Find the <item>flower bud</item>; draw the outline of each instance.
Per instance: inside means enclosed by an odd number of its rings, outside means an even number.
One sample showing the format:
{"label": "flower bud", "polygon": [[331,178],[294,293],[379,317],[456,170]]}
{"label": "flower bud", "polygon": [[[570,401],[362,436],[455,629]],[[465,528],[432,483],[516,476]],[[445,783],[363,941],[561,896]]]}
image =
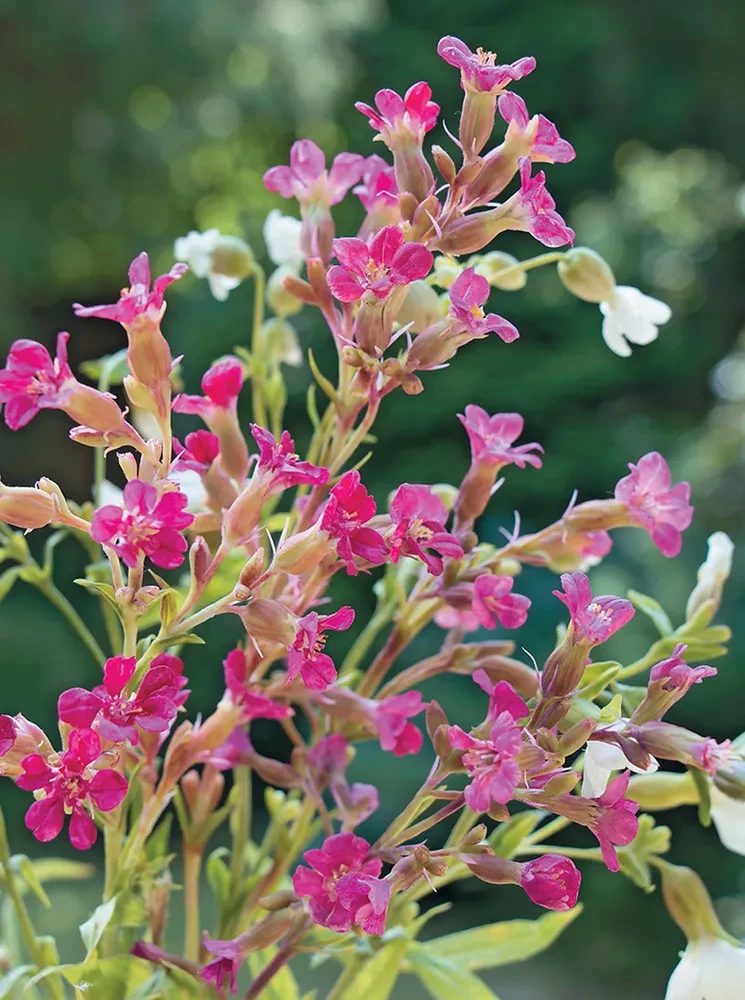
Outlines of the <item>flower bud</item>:
{"label": "flower bud", "polygon": [[710,603],[705,615],[701,620],[700,625],[704,628],[710,623],[720,604],[724,585],[730,575],[734,548],[733,542],[725,532],[717,531],[708,538],[708,553],[705,561],[698,570],[697,583],[689,598],[686,608],[686,619],[689,623],[701,610],[705,604]]}
{"label": "flower bud", "polygon": [[709,894],[701,878],[690,868],[674,865],[664,862],[661,866],[663,899],[672,918],[685,934],[689,941],[710,937],[726,937],[717,917]]}
{"label": "flower bud", "polygon": [[437,255],[434,260],[434,279],[436,284],[441,288],[446,290],[450,288],[455,281],[459,276],[463,269],[459,263],[451,257],[444,255]]}
{"label": "flower bud", "polygon": [[[238,583],[233,591],[236,598],[240,600],[248,600],[257,582],[264,573],[265,555],[263,548],[259,547],[244,565],[241,571]],[[239,590],[241,593],[239,597]]]}
{"label": "flower bud", "polygon": [[571,756],[585,744],[594,730],[596,725],[595,719],[583,719],[571,726],[561,737],[558,742],[557,752],[565,758]]}
{"label": "flower bud", "polygon": [[52,496],[38,488],[28,487],[8,487],[0,482],[0,520],[15,527],[30,530],[43,527],[59,519],[60,515],[59,511]]}
{"label": "flower bud", "polygon": [[259,598],[250,602],[247,607],[240,610],[240,616],[248,635],[260,644],[267,641],[289,646],[293,639],[296,631],[295,618],[282,604],[277,601]]}
{"label": "flower bud", "polygon": [[454,162],[448,153],[440,145],[433,145],[431,148],[432,155],[438,170],[448,185],[452,186],[455,181],[457,173],[456,167]]}
{"label": "flower bud", "polygon": [[459,860],[466,864],[473,874],[482,881],[492,884],[519,884],[521,877],[521,864],[490,854],[469,854],[465,853],[459,855]]}
{"label": "flower bud", "polygon": [[246,486],[231,505],[224,515],[222,530],[223,543],[229,548],[233,548],[248,541],[258,524],[265,497],[265,485],[254,477]]}
{"label": "flower bud", "polygon": [[291,890],[290,889],[279,890],[261,898],[258,904],[264,909],[273,912],[284,909],[294,903],[299,901],[298,896]]}
{"label": "flower bud", "polygon": [[480,250],[493,240],[498,234],[510,227],[508,202],[494,209],[473,213],[464,217],[456,218],[444,226],[441,236],[431,244],[431,248],[436,249],[443,253],[450,253],[456,255],[471,254]]}
{"label": "flower bud", "polygon": [[331,551],[328,533],[322,529],[316,524],[301,532],[290,536],[279,544],[272,566],[272,570],[285,572],[291,575],[301,575],[317,566]]}
{"label": "flower bud", "polygon": [[641,811],[654,812],[678,807],[682,805],[696,805],[699,801],[699,794],[692,777],[690,773],[676,773],[661,770],[645,775],[635,775],[631,778],[626,795],[630,799],[639,803]]}
{"label": "flower bud", "polygon": [[460,121],[459,136],[465,158],[469,160],[477,156],[489,140],[493,131],[496,113],[496,94],[485,91],[481,91],[468,87],[465,92]]}
{"label": "flower bud", "polygon": [[19,776],[22,772],[20,764],[23,758],[31,754],[39,754],[45,759],[55,752],[45,733],[21,714],[13,716],[0,715],[0,775],[12,778]]}
{"label": "flower bud", "polygon": [[240,937],[246,952],[250,952],[267,948],[281,939],[302,918],[302,914],[296,910],[284,909],[271,913],[256,923],[251,929]]}
{"label": "flower bud", "polygon": [[210,270],[216,274],[239,280],[243,280],[255,272],[256,263],[252,250],[246,242],[238,237],[222,235],[211,252],[211,263]]}
{"label": "flower bud", "polygon": [[545,784],[544,789],[546,796],[550,798],[554,798],[570,794],[577,784],[580,779],[580,774],[574,770],[552,776]]}
{"label": "flower bud", "polygon": [[426,281],[420,280],[407,285],[406,295],[396,317],[398,323],[402,326],[408,326],[413,332],[418,333],[443,318],[443,309],[439,294]]}
{"label": "flower bud", "polygon": [[[527,273],[522,269],[511,270],[520,264],[519,260],[510,254],[500,251],[492,251],[482,256],[468,261],[469,267],[472,263],[477,273],[486,278],[491,286],[501,290],[512,291],[520,290],[527,284]],[[500,277],[500,272],[511,271],[504,278]]]}
{"label": "flower bud", "polygon": [[292,270],[286,267],[279,267],[271,275],[267,284],[266,297],[267,303],[276,316],[282,318],[288,317],[296,314],[303,309],[304,301],[297,296],[285,282],[287,278],[296,278]]}
{"label": "flower bud", "polygon": [[557,269],[560,279],[569,292],[582,300],[595,303],[612,301],[615,291],[616,283],[613,273],[608,265],[599,254],[589,248],[577,247],[568,251],[558,263]]}

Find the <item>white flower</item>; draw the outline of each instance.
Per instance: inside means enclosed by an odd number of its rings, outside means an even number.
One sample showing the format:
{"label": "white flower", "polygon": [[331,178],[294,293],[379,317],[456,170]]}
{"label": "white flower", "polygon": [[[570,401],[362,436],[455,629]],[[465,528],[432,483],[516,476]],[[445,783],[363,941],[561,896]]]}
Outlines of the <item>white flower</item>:
{"label": "white flower", "polygon": [[703,937],[689,943],[668,983],[665,1000],[741,1000],[745,991],[745,948],[737,947],[721,937]]}
{"label": "white flower", "polygon": [[690,621],[701,605],[708,600],[715,600],[720,601],[724,584],[727,580],[731,572],[734,544],[725,532],[719,531],[712,534],[708,539],[708,553],[705,562],[700,566],[697,576],[697,583],[689,598],[686,609],[686,620]]}
{"label": "white flower", "polygon": [[602,331],[602,335],[608,347],[617,355],[625,357],[631,354],[630,343],[641,345],[649,344],[658,337],[658,327],[668,322],[672,314],[668,304],[644,294],[637,289],[629,286],[616,286],[613,299],[600,303],[600,310],[604,317]]}
{"label": "white flower", "polygon": [[269,257],[277,266],[289,268],[293,273],[298,274],[304,258],[300,246],[300,241],[302,225],[301,221],[293,217],[283,215],[278,209],[272,209],[266,218],[263,229],[263,235]]}
{"label": "white flower", "polygon": [[213,254],[217,247],[227,239],[214,227],[202,233],[190,231],[187,236],[176,239],[174,245],[174,255],[177,260],[187,263],[196,278],[207,278],[212,295],[219,301],[225,301],[230,291],[242,283],[240,278],[218,273],[213,268]]}
{"label": "white flower", "polygon": [[745,856],[745,801],[738,801],[726,795],[714,784],[710,782],[711,816],[722,844],[730,851]]}
{"label": "white flower", "polygon": [[[613,771],[627,769],[639,774],[655,772],[659,766],[657,760],[650,756],[649,764],[645,767],[640,767],[629,760],[617,744],[594,740],[589,740],[585,748],[583,778],[581,793],[583,797],[596,798],[605,792]],[[612,730],[622,728],[623,722],[607,728]]]}

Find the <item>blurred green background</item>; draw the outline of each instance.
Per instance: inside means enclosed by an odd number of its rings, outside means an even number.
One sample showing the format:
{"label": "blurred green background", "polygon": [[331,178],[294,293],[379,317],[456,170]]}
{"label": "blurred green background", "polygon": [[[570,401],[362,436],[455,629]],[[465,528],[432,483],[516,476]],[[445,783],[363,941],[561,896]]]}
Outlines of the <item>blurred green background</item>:
{"label": "blurred green background", "polygon": [[[456,132],[461,96],[456,71],[436,58],[436,40],[449,32],[499,53],[502,62],[532,53],[539,69],[517,87],[531,111],[547,114],[577,149],[576,162],[548,169],[548,186],[583,244],[592,245],[610,260],[618,279],[670,302],[675,316],[655,344],[620,360],[602,344],[598,310],[570,298],[553,273],[533,273],[524,292],[495,294],[491,305],[522,330],[516,345],[479,341],[460,354],[448,371],[426,375],[424,395],[389,397],[378,425],[380,442],[364,476],[380,502],[398,482],[458,481],[468,462],[467,442],[455,415],[469,402],[525,414],[528,440],[539,440],[547,450],[543,472],[512,470],[481,524],[483,538],[496,541],[518,508],[526,531],[559,517],[575,487],[583,499],[607,496],[629,462],[655,448],[667,456],[676,478],[690,478],[697,512],[678,561],[666,561],[642,532],[618,533],[612,556],[593,575],[597,591],[622,593],[630,586],[655,596],[678,622],[712,531],[722,529],[743,541],[745,390],[742,277],[745,254],[741,95],[745,87],[745,7],[737,0],[682,5],[678,0],[459,1],[361,0],[45,0],[45,4],[0,0],[0,339],[3,352],[19,336],[52,343],[57,330],[70,329],[72,364],[121,348],[124,334],[115,324],[73,319],[70,302],[113,301],[133,255],[146,248],[158,270],[170,267],[173,237],[213,226],[246,237],[262,258],[261,224],[269,208],[292,209],[263,190],[262,171],[285,160],[296,137],[312,137],[331,156],[342,149],[372,153],[372,131],[352,106],[384,86],[401,91],[419,79],[429,80],[448,126]],[[659,997],[683,941],[656,894],[648,898],[621,876],[587,866],[582,895],[587,911],[544,959],[486,977],[502,998],[613,996]],[[23,713],[53,730],[57,695],[64,687],[94,682],[92,661],[63,621],[32,588],[18,583],[0,606],[1,711]],[[192,392],[211,359],[246,341],[252,292],[243,285],[223,305],[211,299],[206,284],[187,277],[170,291],[166,330],[174,355],[186,354],[185,379]],[[0,427],[0,476],[9,484],[28,484],[47,474],[78,502],[88,497],[93,453],[67,441],[68,418],[49,411],[18,435]],[[716,679],[695,690],[671,718],[720,739],[745,730],[738,612],[745,572],[738,558],[720,619],[736,628],[733,646]],[[745,868],[690,811],[671,814],[675,860],[694,864],[704,875],[732,932],[745,934]],[[457,909],[430,924],[432,934],[534,911],[518,893],[467,882],[445,896]],[[222,621],[185,654],[194,692],[190,711],[209,710],[222,691],[220,661],[239,633]],[[383,810],[367,827],[371,834],[403,802],[428,765],[425,754],[391,764],[369,744],[357,756],[355,778],[382,772]],[[539,661],[548,653],[559,612],[548,573],[530,570],[521,582],[535,609],[519,640]],[[60,932],[69,959],[78,955],[77,925],[88,916],[95,889],[60,887],[42,925]],[[482,696],[460,677],[424,687],[424,695],[445,700],[453,720],[466,723],[478,713]],[[94,601],[69,582],[83,567],[78,550],[65,542],[57,556],[58,581],[100,636]],[[21,822],[28,796],[5,783],[1,794],[18,850],[48,856],[66,848],[31,844]],[[288,426],[302,441],[308,369],[288,369]],[[307,309],[296,320],[302,341],[331,372],[330,344],[318,317]],[[640,615],[608,654],[631,658],[648,647],[652,627]],[[335,597],[355,604],[362,618],[373,604],[368,582],[338,581]],[[498,246],[523,258],[538,251],[528,235],[510,234]],[[361,210],[352,197],[337,213],[338,232],[354,232]],[[439,642],[436,629],[422,635],[411,656],[428,655]],[[270,728],[257,728],[259,748],[282,753]],[[397,996],[419,995],[407,976]],[[440,125],[430,138],[448,145]]]}

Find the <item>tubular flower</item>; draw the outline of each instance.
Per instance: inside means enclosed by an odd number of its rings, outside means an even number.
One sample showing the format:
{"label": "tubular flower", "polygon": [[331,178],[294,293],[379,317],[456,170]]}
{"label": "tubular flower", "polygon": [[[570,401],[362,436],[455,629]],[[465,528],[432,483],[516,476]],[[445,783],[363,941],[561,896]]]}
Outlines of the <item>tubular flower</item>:
{"label": "tubular flower", "polygon": [[[309,850],[302,855],[310,867],[300,866],[295,871],[292,881],[294,891],[299,896],[309,899],[310,914],[314,922],[337,932],[345,932],[351,929],[359,911],[359,893],[350,891],[342,896],[338,890],[339,881],[352,872],[377,879],[382,868],[382,860],[368,857],[370,846],[366,840],[351,833],[340,833],[328,837],[320,848]],[[369,915],[362,913],[362,919]]]}
{"label": "tubular flower", "polygon": [[496,53],[485,51],[480,47],[474,52],[461,40],[453,36],[446,36],[439,41],[437,49],[438,55],[447,63],[461,70],[461,79],[463,88],[494,95],[501,92],[512,83],[531,73],[535,69],[536,63],[534,57],[524,57],[511,64],[503,65],[496,65]]}
{"label": "tubular flower", "polygon": [[492,724],[488,740],[468,734],[458,726],[449,726],[448,733],[450,744],[455,749],[464,751],[462,762],[471,779],[464,792],[466,804],[477,813],[487,812],[493,803],[505,804],[512,798],[520,780],[521,772],[516,758],[522,747],[522,730],[508,710],[498,716]]}
{"label": "tubular flower", "polygon": [[301,460],[295,452],[294,442],[288,431],[283,431],[279,441],[267,430],[255,424],[251,424],[251,433],[259,448],[258,471],[268,477],[270,493],[276,493],[297,485],[305,484],[314,486],[323,485],[328,481],[329,473],[327,469]]}
{"label": "tubular flower", "polygon": [[230,994],[235,994],[237,990],[237,979],[238,973],[246,958],[247,950],[240,936],[238,939],[224,941],[208,938],[204,939],[204,947],[215,958],[201,968],[199,973],[202,979],[218,991],[223,991],[227,982]]}
{"label": "tubular flower", "polygon": [[499,413],[491,416],[483,408],[470,403],[465,409],[465,413],[458,417],[466,431],[471,446],[472,462],[493,465],[500,468],[509,464],[513,464],[522,469],[528,464],[540,470],[543,461],[535,452],[543,452],[542,446],[534,442],[513,446],[514,441],[523,433],[524,421],[521,415],[516,413]]}
{"label": "tubular flower", "polygon": [[594,645],[605,641],[628,622],[635,613],[633,606],[629,601],[615,596],[607,595],[593,597],[589,581],[586,575],[580,572],[561,575],[562,591],[553,591],[554,595],[569,609],[573,641],[586,641]]}
{"label": "tubular flower", "polygon": [[329,686],[336,677],[336,669],[333,661],[329,655],[322,651],[328,638],[325,633],[329,631],[342,631],[348,629],[354,621],[355,613],[351,607],[345,606],[331,615],[320,615],[315,612],[311,612],[298,620],[295,636],[288,653],[288,665],[287,682],[291,683],[299,674],[307,688],[311,690],[322,690]]}
{"label": "tubular flower", "polygon": [[353,470],[344,474],[330,492],[330,496],[321,516],[320,527],[337,541],[337,553],[345,564],[347,572],[351,575],[357,575],[359,570],[354,557],[374,565],[379,565],[387,559],[388,547],[380,532],[365,526],[376,513],[375,501],[362,484],[359,471]]}
{"label": "tubular flower", "polygon": [[328,275],[329,288],[334,296],[342,302],[357,302],[368,290],[378,299],[385,299],[394,287],[405,285],[425,277],[431,269],[433,261],[432,253],[420,243],[405,243],[402,231],[396,226],[386,226],[373,237],[369,245],[359,238],[334,239],[333,250],[340,264],[330,268]]}
{"label": "tubular flower", "polygon": [[233,703],[242,706],[246,722],[256,718],[275,719],[286,718],[294,715],[294,710],[288,705],[279,704],[263,693],[260,687],[247,683],[247,661],[245,652],[241,649],[233,649],[223,662],[226,690]]}
{"label": "tubular flower", "polygon": [[419,82],[408,89],[403,97],[391,89],[382,89],[377,92],[374,99],[375,107],[362,102],[357,102],[354,107],[367,117],[372,128],[379,132],[388,145],[399,135],[404,134],[408,135],[421,145],[425,134],[435,126],[440,110],[439,105],[430,100],[432,92],[427,82]]}
{"label": "tubular flower", "polygon": [[532,178],[530,157],[521,157],[519,163],[521,187],[517,196],[517,203],[510,213],[510,228],[529,232],[535,239],[549,247],[557,247],[573,243],[575,234],[555,208],[555,201],[546,189],[544,172],[540,171]]}
{"label": "tubular flower", "polygon": [[491,332],[495,333],[506,343],[510,343],[519,338],[519,332],[513,324],[494,313],[485,314],[482,307],[487,300],[491,291],[488,279],[476,273],[474,267],[468,267],[459,276],[449,290],[450,305],[449,316],[460,327],[474,338],[484,338]]}
{"label": "tubular flower", "polygon": [[127,794],[128,783],[125,777],[111,768],[96,769],[94,765],[102,763],[100,738],[90,728],[71,732],[68,748],[54,765],[38,753],[26,756],[21,763],[23,774],[15,781],[24,790],[44,793],[26,812],[26,825],[38,841],[46,842],[56,838],[61,831],[66,813],[70,815],[69,836],[72,846],[80,850],[86,850],[94,844],[97,838],[97,830],[90,814],[93,806],[103,812],[111,811],[121,804]]}
{"label": "tubular flower", "polygon": [[577,902],[581,880],[581,875],[575,864],[570,859],[554,854],[546,854],[521,865],[520,885],[531,900],[538,905],[556,911],[566,911],[572,909]]}
{"label": "tubular flower", "polygon": [[641,724],[648,721],[659,720],[670,708],[684,697],[693,685],[701,683],[704,679],[718,675],[716,668],[706,665],[691,667],[683,657],[688,646],[681,643],[675,646],[671,657],[657,663],[651,669],[645,697],[634,712],[632,720],[635,724]]}
{"label": "tubular flower", "polygon": [[351,872],[341,876],[336,885],[336,894],[342,906],[350,913],[352,924],[361,928],[365,933],[376,936],[381,936],[385,929],[387,911],[391,896],[391,886],[389,882],[373,875],[362,872]]}
{"label": "tubular flower", "polygon": [[155,486],[135,478],[125,486],[123,493],[123,506],[107,505],[95,511],[91,524],[91,535],[94,540],[115,550],[128,567],[135,568],[141,556],[147,556],[156,565],[170,569],[181,565],[187,548],[187,542],[181,532],[193,523],[194,515],[185,512],[187,497],[177,489],[159,492]]}
{"label": "tubular flower", "polygon": [[83,688],[72,688],[62,693],[58,700],[58,716],[61,721],[78,729],[93,729],[104,739],[115,743],[128,741],[133,745],[139,744],[139,731],[152,732],[166,732],[178,712],[179,679],[169,667],[164,665],[152,666],[145,674],[136,692],[127,693],[126,688],[135,673],[136,658],[119,656],[108,659],[104,667],[103,683],[90,691]]}
{"label": "tubular flower", "polygon": [[682,544],[682,532],[690,525],[693,515],[693,508],[690,504],[690,485],[685,481],[672,486],[670,471],[665,459],[656,451],[643,456],[637,464],[629,463],[630,474],[620,480],[615,489],[615,499],[624,504],[630,521],[646,530],[663,555],[671,558],[679,554]]}
{"label": "tubular flower", "polygon": [[128,274],[130,286],[123,290],[117,303],[108,305],[85,307],[76,303],[73,308],[76,315],[82,317],[94,317],[118,322],[126,328],[133,326],[142,318],[152,321],[158,322],[163,314],[165,289],[174,281],[182,277],[189,268],[185,263],[176,263],[168,273],[157,277],[150,288],[151,276],[148,254],[142,251],[131,263]]}
{"label": "tubular flower", "polygon": [[484,670],[474,671],[473,679],[483,691],[489,695],[489,705],[486,719],[490,722],[494,721],[506,711],[516,723],[529,715],[529,710],[527,705],[508,681],[502,680],[494,684]]}
{"label": "tubular flower", "polygon": [[482,626],[491,629],[495,628],[498,621],[504,628],[513,629],[521,627],[526,621],[531,603],[530,599],[522,595],[511,593],[514,583],[513,577],[502,575],[482,574],[475,580],[472,611]]}
{"label": "tubular flower", "polygon": [[566,163],[574,159],[576,155],[571,143],[561,138],[556,127],[551,121],[540,114],[530,118],[524,99],[511,92],[500,95],[498,102],[498,108],[501,115],[508,124],[508,136],[512,135],[527,146],[527,154],[532,162]]}
{"label": "tubular flower", "polygon": [[443,557],[458,559],[463,555],[462,546],[455,536],[446,531],[447,512],[443,503],[429,487],[422,485],[403,484],[396,492],[391,502],[390,516],[395,527],[389,540],[391,548],[391,558],[394,563],[398,562],[402,555],[422,559],[431,575],[440,575],[443,571]]}

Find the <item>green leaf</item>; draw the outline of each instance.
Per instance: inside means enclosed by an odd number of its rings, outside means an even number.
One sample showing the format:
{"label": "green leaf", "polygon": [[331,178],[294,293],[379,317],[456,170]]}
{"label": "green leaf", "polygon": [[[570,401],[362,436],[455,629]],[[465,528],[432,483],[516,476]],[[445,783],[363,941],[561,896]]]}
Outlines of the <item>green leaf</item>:
{"label": "green leaf", "polygon": [[497,1000],[495,994],[475,975],[454,962],[427,951],[425,947],[414,946],[408,954],[412,969],[430,994],[436,1000],[451,1000],[455,997],[459,997],[463,1000]]}
{"label": "green leaf", "polygon": [[0,601],[2,601],[10,592],[15,583],[20,576],[22,567],[15,567],[6,571],[0,578]]}
{"label": "green leaf", "polygon": [[8,971],[0,980],[0,1000],[5,1000],[12,995],[15,987],[20,985],[23,980],[28,977],[36,971],[36,966],[30,965],[22,965]]}
{"label": "green leaf", "polygon": [[631,716],[643,701],[647,693],[647,686],[635,685],[629,685],[617,682],[614,689],[621,694],[623,702],[623,711],[625,716]]}
{"label": "green leaf", "polygon": [[[270,981],[261,993],[262,1000],[299,1000],[300,995],[298,986],[294,976],[289,967],[285,964]],[[255,979],[265,967],[275,956],[278,950],[275,946],[248,954],[248,962],[252,975]]]}
{"label": "green leaf", "polygon": [[335,388],[331,382],[319,370],[312,351],[309,347],[308,354],[309,366],[318,385],[325,394],[337,407],[341,407],[341,401]]}
{"label": "green leaf", "polygon": [[95,871],[94,866],[88,863],[64,858],[46,858],[33,860],[31,863],[36,876],[42,884],[51,881],[76,881],[91,878]]}
{"label": "green leaf", "polygon": [[672,635],[673,631],[673,627],[667,614],[660,604],[654,599],[637,591],[629,590],[626,595],[635,607],[652,620],[661,636],[664,637]]}
{"label": "green leaf", "polygon": [[99,383],[99,387],[104,391],[110,386],[122,384],[123,380],[129,373],[127,362],[127,353],[125,349],[97,359],[92,359],[82,362],[79,366],[79,371],[92,381]]}
{"label": "green leaf", "polygon": [[551,912],[535,920],[516,920],[500,922],[456,933],[426,942],[422,947],[431,954],[455,962],[459,967],[472,970],[499,966],[525,960],[543,951],[551,945],[568,925],[580,914],[583,906],[579,905],[566,912]]}
{"label": "green leaf", "polygon": [[616,676],[621,668],[621,664],[613,661],[591,663],[585,670],[579,686],[579,690],[582,697],[592,700],[606,688]]}
{"label": "green leaf", "polygon": [[231,896],[231,880],[229,868],[222,859],[229,853],[226,847],[219,847],[209,855],[205,865],[205,873],[216,900],[221,906],[225,906]]}
{"label": "green leaf", "polygon": [[29,889],[45,908],[51,908],[51,903],[41,883],[30,859],[24,855],[17,855],[11,858],[11,865],[16,872],[20,874]]}
{"label": "green leaf", "polygon": [[499,824],[489,837],[488,842],[496,855],[503,858],[512,858],[520,846],[524,838],[532,834],[544,814],[540,811],[527,809],[511,817],[509,821]]}
{"label": "green leaf", "polygon": [[95,949],[114,914],[116,908],[118,896],[113,896],[110,900],[98,906],[89,919],[79,927],[84,946],[89,957]]}
{"label": "green leaf", "polygon": [[689,767],[688,771],[692,778],[699,796],[698,815],[699,821],[703,827],[707,827],[711,825],[711,805],[710,782],[708,776],[698,768]]}
{"label": "green leaf", "polygon": [[168,854],[168,847],[172,823],[172,814],[168,813],[148,839],[146,847],[146,855],[149,860],[156,860],[162,858]]}
{"label": "green leaf", "polygon": [[360,971],[348,986],[346,994],[349,998],[364,998],[364,1000],[387,1000],[399,975],[404,958],[411,943],[405,936],[394,939],[383,945],[370,961],[366,962]]}
{"label": "green leaf", "polygon": [[106,1000],[126,1000],[131,993],[148,981],[152,974],[150,963],[130,955],[120,955],[113,958],[101,959],[76,966],[68,966],[64,972],[65,977],[82,996],[91,1000],[99,997]]}
{"label": "green leaf", "polygon": [[168,971],[164,968],[159,968],[154,974],[132,993],[127,996],[126,1000],[155,1000],[155,998],[166,997],[169,984]]}
{"label": "green leaf", "polygon": [[73,582],[87,590],[92,591],[107,602],[116,612],[119,617],[121,617],[121,608],[115,597],[115,593],[114,588],[110,585],[95,581],[82,578],[76,578]]}

